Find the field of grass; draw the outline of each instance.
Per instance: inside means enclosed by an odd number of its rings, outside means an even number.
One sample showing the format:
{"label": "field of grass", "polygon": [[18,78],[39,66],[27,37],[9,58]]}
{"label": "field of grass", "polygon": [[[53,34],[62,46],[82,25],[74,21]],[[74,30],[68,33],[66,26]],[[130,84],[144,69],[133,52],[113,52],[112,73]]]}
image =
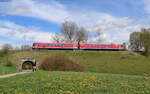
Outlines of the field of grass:
{"label": "field of grass", "polygon": [[40,62],[47,56],[49,56],[57,54],[64,54],[68,56],[68,57],[81,65],[85,67],[86,72],[106,73],[121,74],[139,75],[143,75],[143,73],[150,73],[150,57],[145,57],[139,54],[131,52],[125,51],[50,51],[44,50],[46,51],[35,51],[13,52],[9,57],[13,63],[17,65],[21,57],[31,57],[36,58],[37,61]]}
{"label": "field of grass", "polygon": [[14,66],[12,67],[8,67],[0,65],[0,75],[3,75],[13,73],[18,72]]}
{"label": "field of grass", "polygon": [[0,94],[150,94],[150,77],[146,77],[129,75],[109,74],[88,73],[65,72],[51,72],[39,71],[37,72],[28,74],[20,75],[13,77],[4,79],[0,79]]}

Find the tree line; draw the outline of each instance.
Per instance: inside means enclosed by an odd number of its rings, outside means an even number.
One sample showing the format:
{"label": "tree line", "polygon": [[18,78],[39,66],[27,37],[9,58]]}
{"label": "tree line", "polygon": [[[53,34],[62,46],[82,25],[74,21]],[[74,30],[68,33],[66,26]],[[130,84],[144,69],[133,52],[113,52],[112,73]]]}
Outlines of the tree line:
{"label": "tree line", "polygon": [[149,56],[150,46],[150,28],[142,28],[140,32],[134,32],[130,34],[130,41],[129,39],[130,43],[130,44],[129,48],[133,51],[137,51],[135,52],[139,51],[144,52],[142,53],[146,56]]}

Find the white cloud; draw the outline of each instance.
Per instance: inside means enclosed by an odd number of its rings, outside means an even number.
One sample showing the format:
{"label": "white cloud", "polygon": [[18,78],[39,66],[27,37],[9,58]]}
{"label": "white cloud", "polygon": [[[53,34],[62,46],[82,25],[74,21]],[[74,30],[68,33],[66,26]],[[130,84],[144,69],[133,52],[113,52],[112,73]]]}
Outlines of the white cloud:
{"label": "white cloud", "polygon": [[[89,33],[94,33],[98,31],[101,32],[103,32],[103,34],[98,36],[94,38],[94,37],[89,40],[92,42],[96,41],[100,38],[101,38],[106,42],[119,42],[128,41],[129,37],[129,34],[134,31],[138,31],[144,25],[138,24],[134,24],[135,22],[134,20],[127,17],[123,17],[121,18],[112,16],[112,15],[104,13],[92,11],[73,11],[69,10],[66,6],[54,0],[48,0],[50,1],[45,3],[43,2],[39,2],[39,0],[11,0],[11,2],[6,3],[8,4],[3,5],[3,7],[1,12],[8,14],[15,15],[28,16],[37,18],[52,22],[59,23],[60,23],[66,19],[74,21],[80,25],[81,25],[87,28],[91,32]],[[36,41],[48,41],[50,37],[48,37],[53,35],[53,34],[36,30],[29,30],[29,28],[25,28],[24,26],[17,25],[11,22],[3,22],[1,25],[0,29],[1,34],[9,36],[7,37],[13,36],[14,38],[21,39],[25,36],[31,40],[32,39],[34,39]],[[149,11],[150,13],[150,6],[147,6],[147,11]],[[26,33],[24,33],[22,32],[25,31],[30,31]],[[145,0],[146,2],[150,1],[150,0]]]}
{"label": "white cloud", "polygon": [[[104,33],[100,36],[96,36],[99,37],[101,37],[102,38],[104,42],[111,42],[118,43],[127,42],[129,38],[130,33],[135,31],[139,31],[143,25],[137,24],[135,24],[135,21],[131,19],[126,17],[122,18],[118,18],[111,16],[110,15],[108,20],[108,17],[101,19],[97,20],[97,22],[93,25],[90,26],[89,29],[90,32],[100,32]],[[105,35],[105,37],[102,36]]]}
{"label": "white cloud", "polygon": [[[48,42],[52,41],[52,36],[55,34],[48,32],[44,32],[37,29],[32,28],[28,27],[21,26],[16,24],[12,22],[6,21],[1,21],[0,24],[0,36],[4,37],[10,40],[10,41],[13,40],[17,42],[20,42],[22,45],[23,41],[24,43],[28,42],[28,43],[32,42],[30,43],[35,42],[40,42],[38,41],[43,42]],[[2,45],[4,42],[2,42],[0,41]]]}
{"label": "white cloud", "polygon": [[146,12],[150,14],[150,0],[142,0],[143,3],[145,8]]}
{"label": "white cloud", "polygon": [[28,16],[42,19],[55,22],[59,23],[65,20],[63,19],[69,16],[68,12],[67,12],[65,7],[57,2],[53,0],[52,0],[48,3],[37,2],[39,1],[37,0],[11,0],[11,2],[8,2],[5,6],[5,8],[3,5],[3,12],[8,14],[15,15]]}

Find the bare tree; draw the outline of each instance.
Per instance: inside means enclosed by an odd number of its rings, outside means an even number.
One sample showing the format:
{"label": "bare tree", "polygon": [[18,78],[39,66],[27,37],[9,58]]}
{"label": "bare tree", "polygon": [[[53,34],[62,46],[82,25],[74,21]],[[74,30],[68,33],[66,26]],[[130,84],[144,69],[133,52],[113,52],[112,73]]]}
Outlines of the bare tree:
{"label": "bare tree", "polygon": [[64,38],[63,34],[57,33],[51,38],[54,40],[51,40],[55,43],[60,43],[64,42],[65,39]]}
{"label": "bare tree", "polygon": [[74,40],[75,35],[78,29],[78,26],[73,22],[72,22],[67,21],[63,23],[62,26],[62,30],[61,31],[64,36],[66,40],[64,41],[72,43]]}
{"label": "bare tree", "polygon": [[10,44],[6,44],[2,45],[2,48],[0,52],[0,57],[7,56],[9,54],[9,50],[13,49],[12,48],[12,45]]}
{"label": "bare tree", "polygon": [[53,42],[59,43],[62,42],[68,42],[72,43],[73,42],[77,42],[79,45],[80,42],[84,42],[87,41],[88,37],[88,33],[86,29],[82,27],[80,28],[73,22],[72,22],[67,21],[62,24],[62,29],[60,33],[56,33],[54,37],[53,38]]}
{"label": "bare tree", "polygon": [[12,50],[13,48],[11,44],[5,44],[2,46],[2,50]]}
{"label": "bare tree", "polygon": [[29,45],[22,45],[21,48],[21,50],[31,50],[33,48]]}
{"label": "bare tree", "polygon": [[75,38],[78,43],[78,48],[80,48],[80,42],[84,42],[88,40],[88,33],[86,29],[82,27],[76,32],[76,37]]}
{"label": "bare tree", "polygon": [[96,34],[97,35],[96,42],[99,43],[103,41],[102,36],[103,35],[101,31],[97,31]]}

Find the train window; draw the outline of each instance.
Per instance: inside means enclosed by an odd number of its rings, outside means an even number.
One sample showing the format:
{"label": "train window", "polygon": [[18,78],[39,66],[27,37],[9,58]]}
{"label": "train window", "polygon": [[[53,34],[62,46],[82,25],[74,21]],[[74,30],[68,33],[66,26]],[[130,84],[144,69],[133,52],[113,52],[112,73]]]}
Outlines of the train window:
{"label": "train window", "polygon": [[37,46],[41,46],[41,44],[37,44]]}
{"label": "train window", "polygon": [[75,48],[77,45],[74,45]]}
{"label": "train window", "polygon": [[51,44],[51,46],[56,46],[53,44]]}
{"label": "train window", "polygon": [[90,47],[93,47],[93,45],[90,45]]}
{"label": "train window", "polygon": [[86,45],[87,48],[89,45]]}
{"label": "train window", "polygon": [[98,47],[98,45],[95,45],[95,47]]}
{"label": "train window", "polygon": [[68,47],[67,43],[65,46]]}
{"label": "train window", "polygon": [[105,45],[105,47],[110,47],[107,45]]}
{"label": "train window", "polygon": [[55,45],[58,46],[58,44]]}
{"label": "train window", "polygon": [[100,47],[105,47],[102,45],[100,45]]}
{"label": "train window", "polygon": [[72,45],[71,43],[70,47],[74,46]]}
{"label": "train window", "polygon": [[33,46],[37,46],[37,44],[33,44]]}
{"label": "train window", "polygon": [[50,44],[46,44],[45,46],[50,46]]}
{"label": "train window", "polygon": [[60,44],[60,46],[63,46],[63,44]]}
{"label": "train window", "polygon": [[112,45],[109,45],[109,47],[112,47]]}

